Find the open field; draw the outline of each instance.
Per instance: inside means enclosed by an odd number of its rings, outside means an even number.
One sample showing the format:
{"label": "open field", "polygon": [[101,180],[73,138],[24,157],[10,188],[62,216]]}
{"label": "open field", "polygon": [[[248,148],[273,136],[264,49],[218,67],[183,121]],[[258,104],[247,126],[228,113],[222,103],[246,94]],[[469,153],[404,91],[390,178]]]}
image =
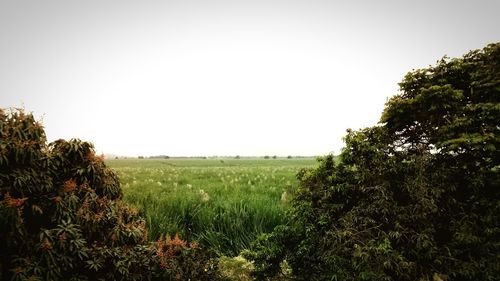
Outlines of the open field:
{"label": "open field", "polygon": [[198,241],[201,245],[209,248],[220,254],[237,255],[239,251],[247,247],[258,234],[271,231],[275,226],[281,224],[290,199],[297,185],[295,175],[302,168],[313,167],[317,165],[314,158],[272,159],[253,158],[225,159],[129,159],[109,160],[105,162],[118,173],[123,188],[126,201],[138,207],[147,222],[150,238],[156,239],[162,234],[173,234],[178,233],[185,239]]}

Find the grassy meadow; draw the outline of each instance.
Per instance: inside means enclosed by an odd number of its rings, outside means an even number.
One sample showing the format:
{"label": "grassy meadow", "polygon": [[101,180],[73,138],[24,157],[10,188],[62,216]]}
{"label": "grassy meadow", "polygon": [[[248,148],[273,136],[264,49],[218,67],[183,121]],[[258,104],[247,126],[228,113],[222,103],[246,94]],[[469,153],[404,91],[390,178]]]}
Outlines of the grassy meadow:
{"label": "grassy meadow", "polygon": [[150,239],[156,239],[162,234],[179,234],[184,240],[196,240],[203,246],[211,249],[221,255],[236,255],[243,249],[247,248],[250,242],[261,233],[270,231],[277,225],[282,223],[291,198],[297,186],[296,174],[300,169],[317,166],[314,158],[271,159],[255,158],[227,159],[189,159],[116,159],[106,161],[107,165],[114,169],[119,175],[126,201],[138,207],[147,222]]}

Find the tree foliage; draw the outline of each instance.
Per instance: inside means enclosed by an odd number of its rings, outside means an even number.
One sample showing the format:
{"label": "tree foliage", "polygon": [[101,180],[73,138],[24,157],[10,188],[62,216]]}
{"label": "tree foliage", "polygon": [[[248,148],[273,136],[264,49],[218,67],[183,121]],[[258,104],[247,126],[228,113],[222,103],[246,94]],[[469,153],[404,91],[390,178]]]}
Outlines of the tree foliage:
{"label": "tree foliage", "polygon": [[20,110],[0,110],[0,280],[187,280],[191,278],[198,280],[214,280],[216,269],[209,258],[195,244],[183,242],[179,237],[163,239],[155,243],[148,243],[144,221],[139,217],[137,210],[121,201],[122,191],[116,174],[105,166],[102,157],[96,155],[92,144],[74,139],[69,141],[59,140],[47,145],[44,130],[41,124],[35,121],[32,115]]}
{"label": "tree foliage", "polygon": [[318,169],[301,171],[298,176],[302,188],[294,201],[289,223],[260,238],[246,256],[256,262],[257,277],[262,280],[279,275],[279,263],[285,260],[289,263],[297,280],[499,280],[500,276],[500,127],[500,43],[495,43],[455,59],[442,58],[435,66],[409,72],[400,84],[401,93],[388,100],[379,125],[356,131],[348,130],[338,164],[331,155],[323,158]]}

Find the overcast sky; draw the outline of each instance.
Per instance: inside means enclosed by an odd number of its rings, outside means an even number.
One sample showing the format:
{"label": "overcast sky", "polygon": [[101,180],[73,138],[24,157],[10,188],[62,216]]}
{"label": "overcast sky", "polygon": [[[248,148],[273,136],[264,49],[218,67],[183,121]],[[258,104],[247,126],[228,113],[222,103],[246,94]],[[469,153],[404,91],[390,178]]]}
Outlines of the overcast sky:
{"label": "overcast sky", "polygon": [[500,40],[500,0],[458,1],[334,1],[292,0],[212,1],[208,0],[148,1],[44,1],[0,0],[0,107],[23,107],[43,119],[48,140],[78,138],[93,142],[98,152],[123,155],[323,155],[331,152],[338,153],[343,145],[342,138],[347,128],[359,129],[377,123],[387,98],[397,93],[397,84],[408,71],[433,64],[444,55],[455,57]]}

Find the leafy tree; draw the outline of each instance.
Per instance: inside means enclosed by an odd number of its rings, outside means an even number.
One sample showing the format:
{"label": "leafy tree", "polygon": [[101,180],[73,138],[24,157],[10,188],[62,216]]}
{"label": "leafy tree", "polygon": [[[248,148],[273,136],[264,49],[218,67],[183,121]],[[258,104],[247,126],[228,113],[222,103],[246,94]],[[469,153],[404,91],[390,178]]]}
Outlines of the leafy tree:
{"label": "leafy tree", "polygon": [[357,131],[348,130],[343,151],[337,164],[331,155],[323,158],[318,169],[300,171],[299,176],[301,190],[294,201],[289,223],[260,238],[246,256],[256,262],[257,278],[264,279],[279,275],[279,263],[286,260],[299,280],[499,280],[500,270],[500,127],[500,43],[495,43],[455,59],[442,58],[435,66],[409,72],[400,84],[401,93],[388,100],[379,125]]}
{"label": "leafy tree", "polygon": [[144,220],[139,217],[137,210],[121,201],[122,193],[116,174],[105,166],[102,157],[96,155],[92,144],[78,140],[58,140],[47,145],[43,126],[34,120],[33,116],[20,110],[6,111],[0,109],[0,280],[144,280],[148,279],[175,280],[187,280],[191,278],[199,280],[214,280],[215,270],[210,264],[210,260],[192,244],[188,244],[178,238],[161,240],[156,243],[148,243]]}

